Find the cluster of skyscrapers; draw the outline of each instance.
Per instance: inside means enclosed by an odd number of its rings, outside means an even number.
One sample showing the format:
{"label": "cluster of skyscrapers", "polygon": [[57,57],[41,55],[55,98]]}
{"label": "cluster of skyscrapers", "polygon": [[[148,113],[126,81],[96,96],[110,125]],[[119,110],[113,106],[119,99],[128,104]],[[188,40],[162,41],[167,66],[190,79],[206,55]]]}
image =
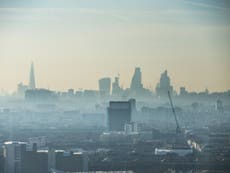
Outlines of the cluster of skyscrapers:
{"label": "cluster of skyscrapers", "polygon": [[[119,77],[115,77],[115,79],[113,83],[112,84],[112,93],[111,90],[111,79],[108,77],[99,79],[99,92],[101,96],[109,96],[110,94],[114,96],[130,96],[134,97],[143,96],[143,97],[153,95],[153,91],[150,90],[144,87],[142,81],[142,74],[141,69],[140,67],[136,67],[132,78],[131,80],[130,87],[126,89],[121,88],[119,82]],[[167,96],[168,91],[173,94],[175,93],[171,84],[170,79],[166,69],[161,75],[160,80],[156,87],[155,91],[157,96],[162,97]]]}
{"label": "cluster of skyscrapers", "polygon": [[[34,69],[34,66],[32,62],[31,66],[29,78],[29,84],[27,85],[21,84],[23,83],[18,84],[18,88],[17,91],[18,95],[23,96],[27,99],[40,99],[44,98],[49,100],[54,99],[58,97],[67,97],[71,98],[75,97],[75,96],[79,98],[83,97],[88,98],[94,98],[98,97],[105,98],[114,97],[121,98],[144,97],[155,96],[159,98],[166,98],[169,91],[173,95],[177,95],[177,94],[173,87],[169,76],[167,70],[166,70],[160,75],[160,79],[155,88],[155,92],[150,89],[145,88],[142,82],[142,73],[140,67],[136,67],[130,83],[130,87],[126,88],[121,88],[119,80],[119,76],[115,76],[114,82],[110,77],[106,77],[99,79],[98,84],[98,90],[78,90],[70,89],[66,92],[59,92],[53,91],[46,89],[36,88]],[[180,87],[178,95],[187,97],[200,96],[206,96],[210,94],[207,89],[203,92],[198,93],[194,92],[188,92],[185,87]],[[222,94],[220,93],[213,93],[216,94]]]}
{"label": "cluster of skyscrapers", "polygon": [[[144,88],[142,81],[142,74],[141,69],[140,67],[136,67],[132,78],[131,81],[130,87],[126,89],[123,89],[120,85],[119,80],[119,76],[115,77],[114,82],[110,82],[112,81],[110,77],[106,77],[99,79],[98,84],[99,88],[98,92],[97,90],[85,90],[85,94],[86,96],[94,96],[98,95],[103,97],[107,97],[111,95],[114,96],[148,96],[152,94],[152,91],[148,89]],[[167,71],[161,74],[161,76],[160,81],[156,88],[156,94],[159,96],[164,96],[167,92],[168,91],[173,92],[173,88],[170,84],[170,79],[167,73]],[[29,84],[27,85],[22,84],[22,83],[18,84],[18,89],[17,93],[20,95],[24,95],[24,92],[25,94],[27,90],[34,90],[36,89],[35,78],[34,69],[34,65],[32,62],[31,66],[29,78]],[[74,96],[75,94],[74,89],[69,89],[67,95],[70,96]],[[38,95],[39,93],[46,94],[48,91],[45,89],[39,89],[39,92],[37,89]],[[80,91],[76,91],[76,95],[85,95]],[[30,95],[36,95],[36,92],[35,94],[30,91],[27,93]]]}

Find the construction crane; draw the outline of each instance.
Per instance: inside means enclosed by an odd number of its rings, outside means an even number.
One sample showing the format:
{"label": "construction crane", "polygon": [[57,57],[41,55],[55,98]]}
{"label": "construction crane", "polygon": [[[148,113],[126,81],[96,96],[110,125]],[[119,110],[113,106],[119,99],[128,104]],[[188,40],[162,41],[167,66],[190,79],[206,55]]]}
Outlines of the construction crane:
{"label": "construction crane", "polygon": [[168,95],[169,99],[173,114],[175,119],[176,125],[176,133],[179,134],[181,133],[181,131],[177,117],[174,107],[170,93],[170,91],[168,91]]}

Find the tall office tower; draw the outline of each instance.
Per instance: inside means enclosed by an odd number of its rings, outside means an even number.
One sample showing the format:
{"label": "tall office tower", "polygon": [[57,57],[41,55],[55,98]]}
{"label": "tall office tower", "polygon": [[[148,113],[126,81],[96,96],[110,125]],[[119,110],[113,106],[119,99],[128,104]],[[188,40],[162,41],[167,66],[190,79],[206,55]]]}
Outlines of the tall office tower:
{"label": "tall office tower", "polygon": [[115,77],[115,80],[112,85],[112,95],[119,96],[120,95],[122,90],[119,85],[119,77]]}
{"label": "tall office tower", "polygon": [[136,67],[135,70],[131,83],[130,88],[131,93],[134,94],[138,94],[142,92],[143,91],[142,78],[141,69],[138,67]]}
{"label": "tall office tower", "polygon": [[101,96],[109,96],[110,95],[111,83],[111,79],[107,77],[105,78],[101,78],[99,81],[99,92]]}
{"label": "tall office tower", "polygon": [[173,93],[173,88],[170,83],[170,79],[168,75],[167,70],[165,71],[161,74],[160,81],[157,85],[156,88],[156,92],[157,96],[167,96],[169,90],[170,93]]}
{"label": "tall office tower", "polygon": [[136,109],[135,106],[135,101],[136,100],[132,99],[128,101],[111,101],[109,102],[109,106],[107,109],[107,122],[108,130],[111,131],[124,131],[125,124],[131,122],[132,115],[132,111]]}
{"label": "tall office tower", "polygon": [[3,147],[4,153],[4,157],[5,163],[4,173],[22,173],[22,161],[23,155],[26,151],[26,143],[20,142],[5,142]]}
{"label": "tall office tower", "polygon": [[35,89],[36,88],[35,81],[34,67],[34,65],[35,64],[31,63],[30,75],[29,82],[29,89]]}

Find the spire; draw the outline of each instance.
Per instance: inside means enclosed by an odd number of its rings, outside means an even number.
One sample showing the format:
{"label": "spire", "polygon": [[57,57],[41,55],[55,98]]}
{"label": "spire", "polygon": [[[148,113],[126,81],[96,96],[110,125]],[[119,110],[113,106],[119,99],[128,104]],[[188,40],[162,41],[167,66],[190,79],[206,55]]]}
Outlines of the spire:
{"label": "spire", "polygon": [[35,81],[34,69],[34,65],[32,61],[30,71],[29,85],[29,89],[35,89],[36,88]]}

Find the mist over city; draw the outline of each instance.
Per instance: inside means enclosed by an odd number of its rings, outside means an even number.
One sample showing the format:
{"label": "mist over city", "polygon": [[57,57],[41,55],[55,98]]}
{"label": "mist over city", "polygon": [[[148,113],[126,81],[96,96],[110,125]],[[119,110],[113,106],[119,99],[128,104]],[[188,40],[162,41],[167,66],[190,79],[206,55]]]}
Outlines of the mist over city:
{"label": "mist over city", "polygon": [[226,0],[177,0],[173,1],[169,0],[125,0],[121,1],[107,0],[43,0],[39,1],[31,0],[0,0],[0,173],[230,173],[230,61],[229,57],[230,33],[230,3]]}

